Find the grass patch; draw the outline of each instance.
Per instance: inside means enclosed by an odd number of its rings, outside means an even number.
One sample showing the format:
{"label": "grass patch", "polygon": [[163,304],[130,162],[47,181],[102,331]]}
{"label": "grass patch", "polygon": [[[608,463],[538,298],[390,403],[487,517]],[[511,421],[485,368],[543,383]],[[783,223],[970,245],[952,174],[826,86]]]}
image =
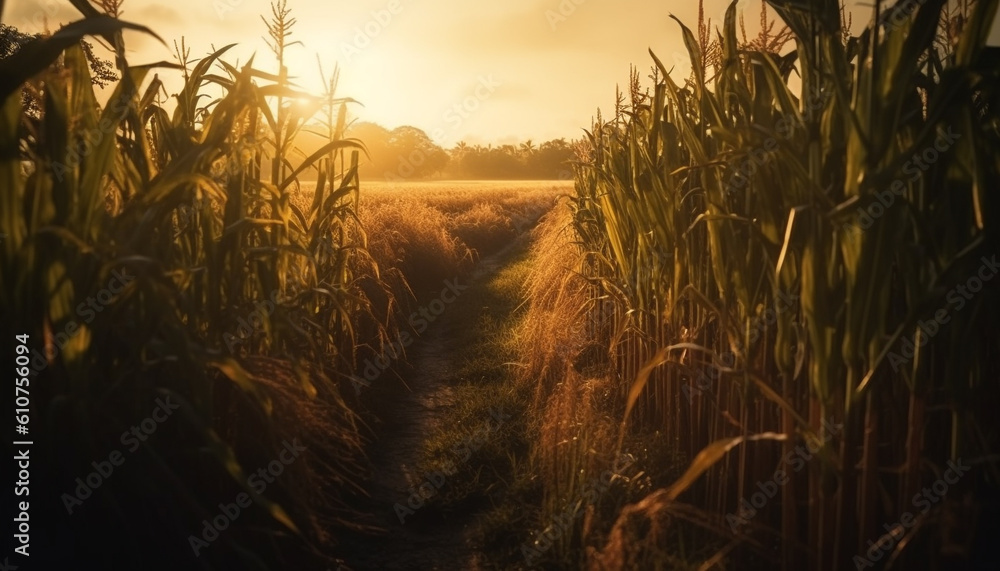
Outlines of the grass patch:
{"label": "grass patch", "polygon": [[530,260],[526,237],[522,237],[512,248],[503,267],[486,281],[470,289],[454,307],[454,338],[460,341],[454,352],[458,367],[454,375],[445,381],[453,387],[456,405],[446,412],[439,429],[432,433],[425,443],[423,471],[454,469],[441,493],[431,499],[429,507],[446,515],[501,504],[500,500],[528,470],[522,468],[529,450],[527,423],[530,392],[517,385],[514,362],[518,355],[516,334],[520,321],[525,317],[521,291],[530,269]]}

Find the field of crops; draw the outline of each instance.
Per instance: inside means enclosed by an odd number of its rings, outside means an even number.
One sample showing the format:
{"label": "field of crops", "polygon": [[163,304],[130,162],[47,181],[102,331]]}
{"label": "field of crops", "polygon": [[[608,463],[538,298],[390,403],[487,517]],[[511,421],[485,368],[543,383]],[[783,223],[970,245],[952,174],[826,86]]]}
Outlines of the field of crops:
{"label": "field of crops", "polygon": [[[419,298],[444,279],[464,273],[483,257],[496,253],[532,226],[553,206],[560,195],[568,195],[574,190],[570,181],[416,181],[394,182],[373,181],[364,183],[359,202],[358,219],[367,236],[367,252],[382,271],[382,280],[390,281],[390,275],[396,276],[393,292],[400,300],[409,297],[404,292],[409,289]],[[303,183],[302,192],[292,198],[293,203],[305,205],[312,200],[313,187]]]}
{"label": "field of crops", "polygon": [[[554,542],[566,567],[585,561],[593,569],[683,568],[682,555],[718,568],[847,569],[989,568],[997,559],[985,542],[997,536],[998,340],[995,317],[1000,311],[996,185],[1000,178],[1000,83],[995,49],[983,46],[997,3],[927,1],[908,19],[871,28],[845,42],[837,3],[771,3],[792,33],[784,38],[764,32],[750,45],[739,40],[733,5],[717,38],[682,28],[694,70],[687,84],[678,85],[658,58],[648,87],[635,73],[614,117],[598,119],[589,132],[593,154],[578,171],[571,216],[580,255],[575,269],[588,280],[565,292],[554,278],[539,284],[554,307],[583,290],[601,349],[599,377],[572,373],[540,355],[532,373],[544,377],[538,406],[547,423],[557,416],[577,429],[544,426],[537,456],[545,459],[547,508],[580,494],[594,449],[627,451],[653,437],[664,442],[684,470],[614,516],[611,529],[600,529],[601,518],[585,520],[579,535],[563,534]],[[898,21],[899,14],[875,10],[875,22]],[[596,389],[612,398],[580,401]],[[777,57],[783,42],[792,42],[796,51]],[[640,466],[648,474],[659,474],[663,465]],[[577,540],[594,549],[581,559]],[[615,420],[595,431],[603,414]]]}
{"label": "field of crops", "polygon": [[[105,105],[98,105],[88,61],[77,40],[93,33],[120,47],[120,31],[129,25],[89,8],[83,19],[3,60],[2,165],[2,306],[4,339],[21,339],[25,394],[30,394],[34,466],[32,519],[50,522],[34,535],[41,544],[77,546],[70,551],[49,549],[33,558],[47,568],[85,562],[103,568],[186,568],[194,554],[203,566],[247,568],[291,560],[311,566],[330,550],[329,530],[354,526],[345,498],[358,490],[364,473],[363,426],[345,399],[361,358],[388,345],[401,327],[396,318],[431,285],[463,274],[477,258],[494,252],[533,224],[559,193],[552,185],[436,188],[434,192],[384,189],[360,199],[356,168],[361,142],[343,139],[346,101],[336,96],[336,74],[329,78],[327,93],[304,115],[279,63],[291,17],[278,8],[269,24],[280,67],[272,73],[225,62],[225,48],[180,70],[186,83],[169,112],[147,67],[130,68],[121,57],[121,77]],[[293,167],[290,143],[308,121],[325,128],[328,144]],[[237,523],[231,515],[214,520],[226,498],[239,498],[236,510],[257,506]],[[260,481],[254,471],[280,457],[281,479]],[[126,543],[109,548],[104,539],[111,530],[129,530]],[[311,451],[304,459],[286,463],[287,453],[302,443]],[[307,171],[317,181],[306,189],[299,177]]]}
{"label": "field of crops", "polygon": [[[693,71],[683,79],[651,51],[648,78],[633,70],[612,114],[599,114],[574,144],[573,181],[368,181],[358,175],[365,142],[346,137],[352,100],[338,92],[338,73],[321,71],[325,92],[306,94],[289,76],[284,57],[296,19],[283,1],[264,19],[275,68],[229,58],[229,45],[199,59],[177,44],[179,64],[129,65],[122,31],[156,33],[118,18],[119,2],[71,1],[81,18],[51,34],[0,47],[0,351],[12,370],[14,429],[6,447],[15,476],[4,556],[22,569],[748,569],[994,569],[1000,560],[1000,335],[1000,235],[1000,54],[985,42],[997,13],[997,0],[926,0],[874,6],[871,24],[852,37],[843,7],[834,0],[770,1],[757,37],[748,37],[733,1],[717,28],[676,22]],[[109,45],[115,62],[97,65],[85,36]],[[184,85],[168,98],[158,73],[177,73]],[[295,145],[307,131],[324,139],[308,156]]]}

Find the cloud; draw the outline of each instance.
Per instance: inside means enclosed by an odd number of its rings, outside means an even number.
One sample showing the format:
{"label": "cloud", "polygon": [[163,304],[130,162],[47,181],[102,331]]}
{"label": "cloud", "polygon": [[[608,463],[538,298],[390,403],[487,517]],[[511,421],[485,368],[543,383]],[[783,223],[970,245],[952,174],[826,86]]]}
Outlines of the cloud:
{"label": "cloud", "polygon": [[134,11],[127,11],[123,14],[122,19],[129,20],[142,23],[148,26],[155,26],[174,25],[183,26],[185,22],[184,16],[178,10],[162,4],[154,4],[150,5],[145,5]]}
{"label": "cloud", "polygon": [[52,0],[42,0],[38,2],[10,1],[4,5],[3,22],[14,26],[27,33],[35,33],[42,32],[47,26],[52,32],[65,24],[81,18],[80,12],[67,2]]}

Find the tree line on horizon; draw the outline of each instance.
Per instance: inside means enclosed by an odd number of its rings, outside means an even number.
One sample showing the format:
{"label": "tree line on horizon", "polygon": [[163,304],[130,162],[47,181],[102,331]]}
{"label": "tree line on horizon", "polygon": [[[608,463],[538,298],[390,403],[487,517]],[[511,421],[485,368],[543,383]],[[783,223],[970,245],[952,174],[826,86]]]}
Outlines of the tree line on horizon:
{"label": "tree line on horizon", "polygon": [[359,165],[359,175],[370,180],[415,180],[431,178],[474,179],[514,179],[569,180],[572,176],[571,162],[578,156],[579,141],[567,141],[564,137],[536,144],[532,139],[516,144],[492,145],[470,145],[462,140],[449,150],[435,143],[423,130],[410,126],[403,126],[390,130],[372,122],[359,122],[348,128],[347,135],[362,141],[368,152]]}

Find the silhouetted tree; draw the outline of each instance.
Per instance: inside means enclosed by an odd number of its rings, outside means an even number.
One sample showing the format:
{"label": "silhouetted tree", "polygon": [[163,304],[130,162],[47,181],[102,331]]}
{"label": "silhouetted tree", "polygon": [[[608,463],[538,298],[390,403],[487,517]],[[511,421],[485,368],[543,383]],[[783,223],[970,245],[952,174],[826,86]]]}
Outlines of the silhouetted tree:
{"label": "silhouetted tree", "polygon": [[451,150],[452,165],[446,176],[458,178],[483,179],[565,179],[570,171],[569,162],[576,158],[575,143],[570,144],[564,138],[543,143],[537,147],[531,139],[518,145],[505,144],[498,147],[476,145],[471,147],[462,141]]}
{"label": "silhouetted tree", "polygon": [[439,146],[434,143],[424,131],[411,126],[402,126],[391,131],[373,123],[362,122],[354,125],[348,130],[348,136],[360,139],[366,146],[369,156],[362,160],[359,169],[361,176],[372,179],[422,179],[440,174],[449,161],[449,155]]}

